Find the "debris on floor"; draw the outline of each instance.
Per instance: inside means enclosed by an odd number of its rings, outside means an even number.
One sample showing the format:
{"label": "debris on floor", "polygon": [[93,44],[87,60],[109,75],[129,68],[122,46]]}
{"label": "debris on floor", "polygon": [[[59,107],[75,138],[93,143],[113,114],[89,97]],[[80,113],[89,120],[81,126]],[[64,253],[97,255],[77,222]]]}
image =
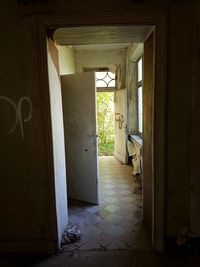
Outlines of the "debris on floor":
{"label": "debris on floor", "polygon": [[66,227],[62,236],[61,244],[64,245],[75,242],[79,240],[80,240],[81,236],[81,232],[77,227],[76,225],[67,225],[67,227]]}

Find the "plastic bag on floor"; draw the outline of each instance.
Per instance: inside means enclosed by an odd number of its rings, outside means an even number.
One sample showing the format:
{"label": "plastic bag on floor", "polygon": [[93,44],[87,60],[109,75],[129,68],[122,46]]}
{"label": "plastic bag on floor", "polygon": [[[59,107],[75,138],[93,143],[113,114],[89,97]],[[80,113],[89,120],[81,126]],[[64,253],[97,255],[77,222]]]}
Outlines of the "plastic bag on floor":
{"label": "plastic bag on floor", "polygon": [[76,241],[80,240],[81,236],[81,232],[77,227],[76,225],[67,225],[67,227],[66,227],[62,236],[62,240],[61,241],[62,245],[63,245],[75,242]]}

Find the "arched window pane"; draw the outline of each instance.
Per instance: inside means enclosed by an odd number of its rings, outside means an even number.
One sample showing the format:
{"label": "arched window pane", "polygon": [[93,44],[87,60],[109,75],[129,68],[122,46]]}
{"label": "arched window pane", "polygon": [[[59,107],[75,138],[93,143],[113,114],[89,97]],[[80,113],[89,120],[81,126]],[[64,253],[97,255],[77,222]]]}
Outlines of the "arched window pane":
{"label": "arched window pane", "polygon": [[115,73],[109,72],[96,72],[96,86],[99,87],[115,87]]}
{"label": "arched window pane", "polygon": [[108,72],[96,72],[96,79],[104,79],[106,77],[107,73]]}
{"label": "arched window pane", "polygon": [[103,80],[97,80],[96,83],[96,87],[107,87],[107,83]]}

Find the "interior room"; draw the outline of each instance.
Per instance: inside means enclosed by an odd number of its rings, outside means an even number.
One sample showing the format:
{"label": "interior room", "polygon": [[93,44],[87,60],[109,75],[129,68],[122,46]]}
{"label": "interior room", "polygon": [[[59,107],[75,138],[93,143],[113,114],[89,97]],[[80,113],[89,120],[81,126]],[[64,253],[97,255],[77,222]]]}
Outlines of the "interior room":
{"label": "interior room", "polygon": [[[48,53],[49,77],[50,85],[55,83],[54,79],[61,80],[61,87],[63,114],[66,167],[66,175],[68,206],[68,224],[77,226],[81,232],[81,241],[66,245],[65,249],[70,251],[79,250],[105,250],[142,248],[151,247],[151,232],[146,232],[143,224],[143,174],[142,169],[143,161],[142,157],[143,107],[142,93],[143,67],[143,42],[137,43],[132,41],[143,41],[153,31],[152,27],[144,26],[140,28],[132,26],[124,27],[91,27],[63,28],[57,29],[48,41]],[[112,122],[113,126],[113,147],[111,152],[106,151],[106,135]],[[112,94],[110,107],[102,97],[102,93]],[[109,122],[105,114],[109,107],[112,112]],[[102,108],[105,117],[101,117],[104,130],[101,129],[100,110]],[[52,117],[58,115],[52,101]],[[52,92],[54,99],[56,93]],[[104,151],[101,150],[104,144]],[[52,91],[57,89],[52,87]],[[101,101],[97,98],[101,96]]]}
{"label": "interior room", "polygon": [[[146,247],[151,246],[151,237],[148,239],[142,225],[143,217],[142,186],[142,69],[143,43],[125,43],[136,30],[132,27],[120,29],[115,27],[94,28],[59,29],[54,33],[53,40],[48,40],[50,55],[55,60],[55,54],[57,54],[61,79],[63,114],[65,138],[65,144],[67,176],[69,224],[78,226],[81,231],[81,240],[65,247],[68,251],[78,249],[84,250],[129,249],[136,247]],[[97,156],[98,152],[97,143],[102,142],[98,123],[97,104],[97,94],[104,92],[114,92],[113,104],[114,108],[113,113],[114,134],[113,138],[114,144],[112,155],[108,156]],[[91,193],[88,189],[89,185],[81,187],[77,175],[87,184],[88,172],[84,174],[76,171],[78,167],[83,171],[82,163],[91,172],[91,168],[94,168],[93,175],[90,174],[90,187],[92,179],[99,181],[95,196],[91,199]],[[85,146],[83,154],[95,150],[97,161],[85,162],[81,150],[81,146]],[[92,128],[91,135],[96,142],[95,147],[83,139],[84,129]],[[94,99],[86,100],[87,110],[83,107],[86,93],[92,85]],[[93,101],[94,119],[87,118],[88,104]],[[97,36],[105,34],[107,39],[102,40],[96,44],[90,44]],[[87,74],[95,71],[95,82],[89,84]],[[123,43],[112,43],[115,38],[123,41]],[[70,107],[72,102],[77,102],[76,106]],[[86,72],[86,76],[81,77],[80,74]],[[68,128],[72,128],[72,133],[68,133]],[[82,89],[77,89],[79,82]],[[106,124],[106,117],[102,124]],[[75,93],[71,96],[72,89]],[[71,135],[76,136],[74,140]],[[72,160],[70,154],[74,155]],[[128,99],[128,90],[130,95]],[[84,121],[83,125],[80,120]],[[92,191],[95,191],[93,186]]]}

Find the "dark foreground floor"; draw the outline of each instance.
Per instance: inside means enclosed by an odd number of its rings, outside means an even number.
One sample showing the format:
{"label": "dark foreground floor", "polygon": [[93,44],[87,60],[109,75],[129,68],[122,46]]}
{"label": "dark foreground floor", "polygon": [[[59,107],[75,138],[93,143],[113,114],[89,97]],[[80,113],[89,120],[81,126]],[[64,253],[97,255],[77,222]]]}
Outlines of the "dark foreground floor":
{"label": "dark foreground floor", "polygon": [[82,251],[70,253],[71,252],[64,252],[57,255],[49,256],[50,257],[31,255],[12,255],[0,256],[0,267],[26,267],[30,266],[45,267],[65,267],[63,266],[72,267],[127,267],[144,267],[155,266],[153,267],[161,266],[168,267],[187,266],[200,267],[200,258],[198,254],[195,254],[179,253],[175,255],[169,253],[164,255],[162,254],[158,254],[151,250],[135,250],[131,251],[90,251],[88,252]]}
{"label": "dark foreground floor", "polygon": [[[140,216],[142,211],[141,202],[141,192],[137,190],[139,186],[134,180],[131,174],[131,166],[122,165],[112,157],[107,157],[100,160],[100,173],[101,177],[100,184],[100,203],[99,207],[81,207],[71,206],[69,210],[69,219],[73,224],[77,224],[83,235],[81,241],[69,246],[64,246],[62,252],[56,255],[51,256],[37,255],[0,255],[0,267],[27,267],[31,266],[38,267],[133,267],[180,267],[184,266],[200,267],[200,253],[190,253],[183,251],[179,251],[163,254],[155,253],[149,246],[144,234],[140,229]],[[106,166],[109,161],[109,168]],[[175,245],[171,244],[172,248]]]}

